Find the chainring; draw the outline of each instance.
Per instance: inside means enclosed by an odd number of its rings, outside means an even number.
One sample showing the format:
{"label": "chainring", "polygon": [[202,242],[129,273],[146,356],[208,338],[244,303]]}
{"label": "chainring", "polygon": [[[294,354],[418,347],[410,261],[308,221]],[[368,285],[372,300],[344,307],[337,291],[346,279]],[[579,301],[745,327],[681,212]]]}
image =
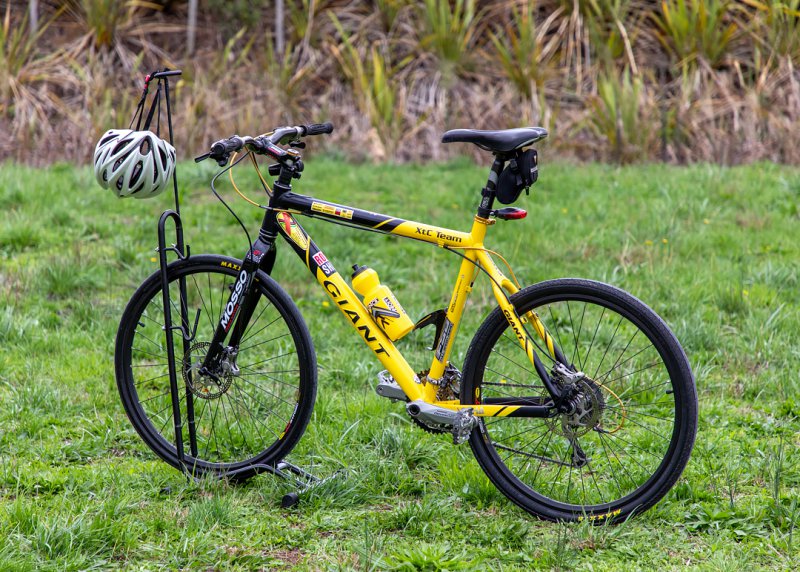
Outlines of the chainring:
{"label": "chainring", "polygon": [[[440,401],[459,399],[460,383],[461,372],[458,369],[448,364],[446,367],[443,377],[436,395],[436,399]],[[447,425],[433,424],[426,423],[409,415],[409,417],[413,423],[425,431],[432,434],[452,433],[453,428]],[[428,370],[424,370],[417,374],[420,379],[427,379]]]}

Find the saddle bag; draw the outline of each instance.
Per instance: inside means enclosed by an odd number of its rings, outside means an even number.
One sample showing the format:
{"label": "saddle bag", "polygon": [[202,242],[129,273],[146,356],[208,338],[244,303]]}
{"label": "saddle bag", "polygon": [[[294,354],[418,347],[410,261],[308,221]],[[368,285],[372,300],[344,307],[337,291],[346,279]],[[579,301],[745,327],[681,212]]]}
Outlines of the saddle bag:
{"label": "saddle bag", "polygon": [[529,149],[525,151],[518,151],[514,157],[510,159],[507,165],[501,173],[498,180],[496,191],[496,197],[499,202],[503,204],[512,204],[517,200],[523,189],[527,191],[532,184],[535,183],[538,177],[538,156],[535,149]]}

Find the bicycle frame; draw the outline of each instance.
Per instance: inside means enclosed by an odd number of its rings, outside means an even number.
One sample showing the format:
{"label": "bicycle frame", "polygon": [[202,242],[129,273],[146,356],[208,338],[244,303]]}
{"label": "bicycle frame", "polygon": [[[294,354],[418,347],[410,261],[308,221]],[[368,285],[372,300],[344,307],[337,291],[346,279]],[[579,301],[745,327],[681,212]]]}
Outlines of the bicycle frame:
{"label": "bicycle frame", "polygon": [[[477,417],[549,417],[555,414],[554,404],[559,402],[560,393],[534,349],[538,345],[524,326],[530,323],[552,359],[569,365],[534,311],[519,317],[509,297],[518,291],[517,286],[502,273],[483,244],[488,227],[496,221],[476,215],[469,233],[398,218],[289,192],[272,195],[257,241],[245,257],[228,303],[225,308],[204,364],[207,368],[224,359],[225,348],[237,347],[257,301],[250,286],[257,269],[270,273],[275,256],[274,243],[279,233],[302,260],[317,281],[411,401],[421,400],[449,410],[470,408]],[[376,324],[360,299],[297,220],[295,213],[421,241],[452,250],[463,250],[464,255],[444,318],[441,333],[435,343],[432,362],[427,377],[420,379],[393,343]],[[497,398],[472,405],[461,404],[458,400],[440,401],[436,399],[438,385],[444,374],[467,299],[480,270],[489,276],[495,298],[522,348],[553,399],[548,405],[542,397]],[[234,323],[230,339],[226,347],[222,343]]]}

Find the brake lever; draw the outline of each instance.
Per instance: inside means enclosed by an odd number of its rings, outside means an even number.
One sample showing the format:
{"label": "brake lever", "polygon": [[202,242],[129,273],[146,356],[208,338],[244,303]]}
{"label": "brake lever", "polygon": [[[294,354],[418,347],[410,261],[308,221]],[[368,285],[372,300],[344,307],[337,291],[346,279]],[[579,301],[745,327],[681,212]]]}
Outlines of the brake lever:
{"label": "brake lever", "polygon": [[[219,166],[223,167],[227,165],[230,155],[231,154],[227,153],[223,156],[217,157],[216,155],[214,158]],[[201,162],[211,157],[211,153],[207,153],[197,157],[194,159],[195,163]]]}

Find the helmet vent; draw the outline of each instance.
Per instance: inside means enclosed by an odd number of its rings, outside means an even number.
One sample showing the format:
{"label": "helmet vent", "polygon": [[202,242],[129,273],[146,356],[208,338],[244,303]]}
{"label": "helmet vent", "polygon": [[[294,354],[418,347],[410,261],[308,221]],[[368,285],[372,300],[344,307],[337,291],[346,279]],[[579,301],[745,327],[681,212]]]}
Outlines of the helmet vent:
{"label": "helmet vent", "polygon": [[135,184],[139,179],[142,173],[143,164],[140,160],[139,162],[135,164],[130,180],[130,184]]}

